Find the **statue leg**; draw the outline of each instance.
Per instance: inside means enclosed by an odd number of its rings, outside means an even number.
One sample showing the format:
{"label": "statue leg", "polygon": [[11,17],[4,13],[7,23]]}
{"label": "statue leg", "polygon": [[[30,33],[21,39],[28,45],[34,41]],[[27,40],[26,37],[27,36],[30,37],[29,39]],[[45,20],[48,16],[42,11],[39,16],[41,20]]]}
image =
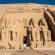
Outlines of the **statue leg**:
{"label": "statue leg", "polygon": [[36,38],[35,31],[33,28],[32,33],[32,40],[33,38],[31,45],[31,46],[34,50],[36,47],[36,40],[35,36]]}
{"label": "statue leg", "polygon": [[45,44],[44,42],[45,47],[49,47],[48,40],[47,31],[43,31],[45,40]]}
{"label": "statue leg", "polygon": [[50,48],[51,46],[51,33],[49,29],[48,31],[48,42]]}
{"label": "statue leg", "polygon": [[23,33],[20,33],[19,40],[20,38],[20,48],[23,49],[24,49],[23,37]]}
{"label": "statue leg", "polygon": [[37,42],[37,47],[38,49],[41,45],[40,37],[40,33],[38,29],[37,31],[37,35],[36,42],[37,40],[36,44]]}

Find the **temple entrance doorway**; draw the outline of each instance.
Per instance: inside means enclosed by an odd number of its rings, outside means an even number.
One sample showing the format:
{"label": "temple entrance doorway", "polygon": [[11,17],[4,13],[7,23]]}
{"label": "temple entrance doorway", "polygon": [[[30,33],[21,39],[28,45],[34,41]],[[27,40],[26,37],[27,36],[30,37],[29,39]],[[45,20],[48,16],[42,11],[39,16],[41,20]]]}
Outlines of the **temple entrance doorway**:
{"label": "temple entrance doorway", "polygon": [[30,44],[30,40],[28,36],[24,36],[23,40],[24,48],[25,48],[29,47],[30,49],[31,42]]}
{"label": "temple entrance doorway", "polygon": [[27,47],[31,48],[31,42],[33,38],[32,37],[32,31],[29,31],[27,28],[27,36],[24,36],[23,38],[24,48],[28,48]]}
{"label": "temple entrance doorway", "polygon": [[27,36],[24,36],[23,40],[24,46],[25,49],[27,46]]}

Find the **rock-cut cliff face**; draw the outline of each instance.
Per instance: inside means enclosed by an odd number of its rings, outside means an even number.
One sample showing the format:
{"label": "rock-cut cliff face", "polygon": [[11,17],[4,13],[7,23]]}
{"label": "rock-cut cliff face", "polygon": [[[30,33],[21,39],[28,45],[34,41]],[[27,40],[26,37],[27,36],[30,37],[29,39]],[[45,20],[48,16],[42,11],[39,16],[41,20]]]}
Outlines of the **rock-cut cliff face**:
{"label": "rock-cut cliff face", "polygon": [[28,47],[33,49],[38,48],[46,48],[44,47],[49,48],[51,48],[51,44],[52,40],[55,40],[55,36],[54,31],[55,33],[55,27],[54,16],[52,16],[52,15],[49,11],[49,10],[52,11],[51,9],[52,8],[47,5],[33,4],[6,4],[4,5],[0,5],[0,49],[23,49]]}

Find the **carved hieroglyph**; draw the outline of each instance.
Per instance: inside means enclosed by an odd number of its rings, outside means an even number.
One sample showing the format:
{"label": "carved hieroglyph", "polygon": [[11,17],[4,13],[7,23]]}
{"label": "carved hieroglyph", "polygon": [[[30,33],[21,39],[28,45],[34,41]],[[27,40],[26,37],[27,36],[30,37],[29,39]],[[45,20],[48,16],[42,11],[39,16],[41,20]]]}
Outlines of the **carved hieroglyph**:
{"label": "carved hieroglyph", "polygon": [[0,18],[0,48],[3,49],[24,49],[24,44],[26,44],[26,47],[29,47],[33,49],[38,48],[44,48],[42,47],[46,48],[44,47],[49,48],[50,48],[51,44],[51,30],[50,30],[46,21],[46,18],[44,16],[44,8],[43,10],[44,6],[42,7],[39,5],[0,5],[1,6],[0,11],[0,15],[1,13]]}

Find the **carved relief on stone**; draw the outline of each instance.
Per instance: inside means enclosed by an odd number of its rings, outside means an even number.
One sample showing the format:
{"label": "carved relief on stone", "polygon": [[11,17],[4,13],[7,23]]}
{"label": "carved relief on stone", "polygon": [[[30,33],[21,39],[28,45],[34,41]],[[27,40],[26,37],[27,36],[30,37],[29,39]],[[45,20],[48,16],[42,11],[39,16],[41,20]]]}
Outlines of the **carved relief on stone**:
{"label": "carved relief on stone", "polygon": [[[1,44],[0,44],[0,48],[9,49],[23,49],[24,48],[24,44],[28,45],[25,47],[29,47],[34,49],[35,48],[44,47],[42,46],[49,47],[51,43],[51,32],[48,28],[47,22],[46,21],[44,17],[40,15],[40,18],[38,13],[37,15],[39,16],[35,16],[36,14],[37,13],[33,13],[33,17],[31,12],[30,14],[31,15],[30,17],[32,18],[29,18],[29,15],[27,12],[26,14],[27,16],[22,16],[20,19],[19,15],[18,17],[19,13],[11,13],[7,12],[9,13],[4,15],[0,29],[1,29],[0,32],[0,43],[3,43]],[[21,13],[20,12],[20,14],[21,14]],[[10,16],[10,14],[11,14],[11,15]],[[22,13],[22,15],[23,15],[23,14]],[[26,41],[26,42],[25,43],[25,41]],[[6,44],[6,45],[5,46],[5,44]],[[28,15],[27,15],[27,14],[28,14]]]}

